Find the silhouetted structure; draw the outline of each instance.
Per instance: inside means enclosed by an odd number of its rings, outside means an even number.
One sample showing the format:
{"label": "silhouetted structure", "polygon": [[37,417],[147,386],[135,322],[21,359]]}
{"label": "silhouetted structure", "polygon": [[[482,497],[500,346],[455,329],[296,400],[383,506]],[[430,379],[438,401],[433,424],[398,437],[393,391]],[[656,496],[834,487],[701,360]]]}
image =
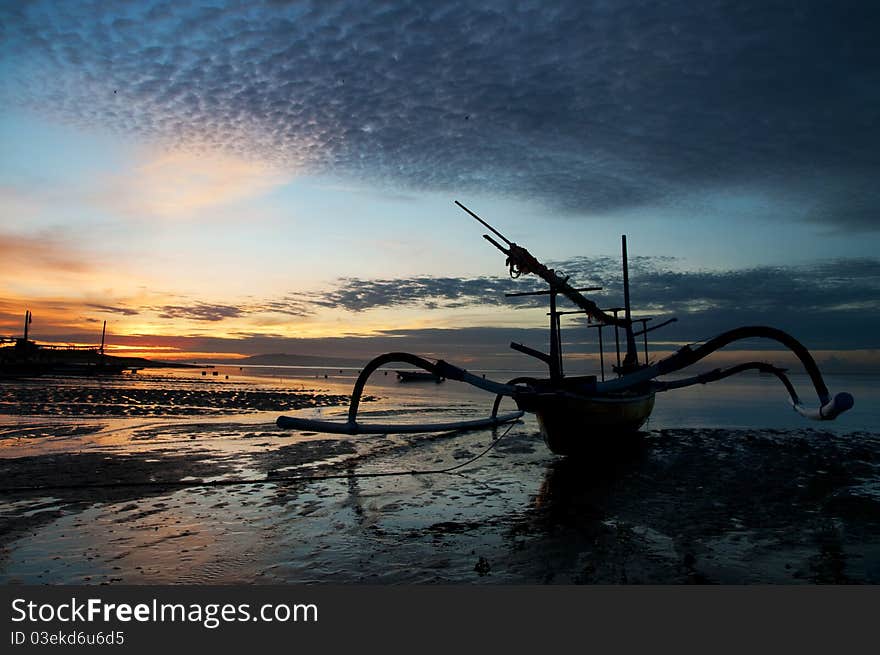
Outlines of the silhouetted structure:
{"label": "silhouetted structure", "polygon": [[[656,393],[719,380],[747,370],[755,370],[776,376],[787,389],[794,409],[807,418],[830,421],[853,406],[853,397],[844,391],[832,397],[814,360],[806,348],[789,334],[768,326],[746,326],[727,331],[699,345],[685,346],[671,355],[651,364],[649,360],[647,334],[676,320],[671,318],[648,329],[651,317],[633,317],[630,302],[626,236],[622,236],[623,306],[604,309],[581,294],[598,288],[575,288],[562,276],[540,262],[526,249],[511,241],[465,206],[455,202],[495,235],[483,237],[504,254],[511,278],[533,273],[548,285],[548,289],[507,295],[548,295],[549,301],[550,353],[545,353],[519,343],[510,343],[513,349],[540,360],[548,367],[548,378],[522,377],[502,383],[475,376],[442,360],[430,361],[410,353],[390,353],[377,357],[366,365],[354,385],[347,424],[284,417],[277,419],[279,427],[342,433],[418,432],[492,426],[515,420],[525,411],[536,414],[547,447],[559,454],[573,453],[590,444],[591,437],[636,432],[652,413]],[[490,418],[477,421],[463,421],[456,424],[382,425],[357,423],[357,412],[367,378],[380,367],[393,362],[411,364],[434,376],[462,381],[497,395]],[[656,379],[688,367],[730,343],[756,337],[774,340],[790,349],[798,358],[811,378],[819,400],[817,410],[804,407],[784,370],[764,362],[748,362],[725,369],[718,369],[683,379],[669,381]],[[601,380],[596,376],[564,376],[560,316],[573,313],[586,315],[591,326],[598,329]],[[615,335],[616,363],[611,369],[617,376],[606,381],[602,329],[613,328]],[[511,397],[521,411],[498,416],[500,402],[503,397]],[[558,296],[566,297],[577,309],[561,312],[557,307]],[[636,336],[643,336],[645,361],[639,362]],[[620,331],[624,335],[624,348],[621,352]],[[633,330],[636,323],[642,324],[640,331]]]}
{"label": "silhouetted structure", "polygon": [[118,374],[126,370],[134,370],[157,364],[143,358],[121,357],[110,356],[105,353],[106,321],[104,321],[100,346],[52,345],[38,344],[29,338],[29,327],[32,322],[32,313],[26,309],[23,334],[20,338],[5,338],[1,340],[13,344],[0,347],[0,377],[29,377],[47,374],[60,375],[102,375]]}

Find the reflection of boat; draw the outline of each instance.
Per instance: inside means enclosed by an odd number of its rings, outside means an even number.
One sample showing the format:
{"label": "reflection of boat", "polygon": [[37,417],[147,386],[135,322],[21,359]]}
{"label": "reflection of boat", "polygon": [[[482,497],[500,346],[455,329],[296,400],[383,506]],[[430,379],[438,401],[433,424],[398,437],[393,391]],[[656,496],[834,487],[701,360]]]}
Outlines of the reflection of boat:
{"label": "reflection of boat", "polygon": [[[563,277],[537,260],[528,250],[512,242],[460,203],[456,203],[496,236],[482,236],[506,255],[511,278],[533,273],[548,285],[548,289],[508,294],[512,296],[547,296],[549,301],[549,354],[518,343],[510,343],[513,349],[542,361],[548,368],[547,378],[521,377],[502,383],[479,377],[441,360],[432,361],[407,353],[395,352],[379,356],[365,366],[355,383],[346,424],[279,416],[277,424],[282,427],[355,434],[369,432],[421,431],[456,429],[448,424],[439,425],[373,426],[357,422],[357,412],[367,378],[378,368],[393,363],[408,363],[436,377],[462,381],[497,395],[491,416],[479,423],[481,427],[513,421],[525,412],[535,413],[544,438],[551,451],[564,454],[583,450],[600,436],[636,432],[649,417],[653,408],[655,393],[719,380],[747,370],[754,370],[777,377],[785,386],[795,410],[806,417],[818,420],[831,420],[854,405],[852,396],[844,392],[832,397],[813,358],[803,345],[787,333],[768,326],[746,326],[727,331],[699,345],[687,346],[656,362],[649,362],[647,334],[676,320],[671,318],[647,328],[652,317],[633,317],[630,306],[626,238],[622,238],[623,282],[623,306],[603,309],[581,294],[597,288],[575,288]],[[803,405],[783,369],[761,362],[748,362],[725,369],[717,369],[687,378],[669,381],[657,378],[685,369],[728,344],[750,338],[772,339],[790,349],[798,358],[809,375],[819,399],[819,408],[810,410]],[[600,376],[565,377],[563,367],[560,317],[566,314],[581,314],[588,318],[590,328],[597,328]],[[615,341],[616,365],[610,366],[615,377],[605,380],[603,328],[612,329]],[[501,416],[497,414],[503,397],[511,397],[521,411]],[[576,306],[573,311],[559,311],[556,305],[560,295]],[[641,335],[644,342],[644,362],[640,362],[636,339]],[[462,423],[457,428],[474,427],[473,422]]]}
{"label": "reflection of boat", "polygon": [[46,374],[63,375],[85,375],[118,374],[125,370],[135,370],[143,367],[144,360],[137,358],[120,358],[106,355],[104,351],[104,343],[106,332],[106,320],[102,334],[101,346],[48,345],[38,344],[28,338],[28,329],[32,319],[31,311],[26,311],[23,338],[5,339],[13,344],[0,348],[0,377],[28,377]]}
{"label": "reflection of boat", "polygon": [[399,382],[430,382],[439,383],[444,381],[444,378],[434,373],[426,371],[409,371],[403,370],[396,372]]}

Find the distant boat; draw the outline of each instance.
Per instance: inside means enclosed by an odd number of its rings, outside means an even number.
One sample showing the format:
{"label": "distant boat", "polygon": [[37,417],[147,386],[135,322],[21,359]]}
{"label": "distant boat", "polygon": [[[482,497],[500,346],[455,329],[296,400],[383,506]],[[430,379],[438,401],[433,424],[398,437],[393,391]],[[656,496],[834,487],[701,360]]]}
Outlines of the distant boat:
{"label": "distant boat", "polygon": [[144,367],[146,361],[139,358],[119,358],[104,354],[104,347],[106,332],[106,320],[102,332],[101,346],[45,345],[38,344],[28,338],[29,326],[32,322],[32,313],[26,309],[23,337],[17,338],[5,338],[13,344],[0,348],[0,377],[30,377],[44,375],[64,375],[81,376],[119,374],[126,370],[133,370]]}
{"label": "distant boat", "polygon": [[429,382],[440,383],[446,379],[434,373],[425,371],[396,371],[399,382]]}

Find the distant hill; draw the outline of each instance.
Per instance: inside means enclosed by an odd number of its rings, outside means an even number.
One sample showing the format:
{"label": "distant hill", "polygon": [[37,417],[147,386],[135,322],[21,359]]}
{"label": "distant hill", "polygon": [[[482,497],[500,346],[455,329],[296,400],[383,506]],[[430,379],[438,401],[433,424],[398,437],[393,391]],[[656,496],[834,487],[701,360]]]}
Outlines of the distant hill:
{"label": "distant hill", "polygon": [[242,366],[248,365],[287,366],[332,367],[360,367],[366,362],[362,359],[357,359],[323,356],[279,353],[255,355],[235,361],[235,365]]}

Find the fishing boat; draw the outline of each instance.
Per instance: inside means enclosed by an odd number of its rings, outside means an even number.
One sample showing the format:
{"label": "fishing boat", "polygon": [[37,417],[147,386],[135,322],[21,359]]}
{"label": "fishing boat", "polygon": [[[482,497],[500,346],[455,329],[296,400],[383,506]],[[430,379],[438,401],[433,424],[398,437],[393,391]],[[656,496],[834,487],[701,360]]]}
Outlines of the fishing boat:
{"label": "fishing boat", "polygon": [[396,372],[399,383],[400,382],[429,382],[440,383],[444,381],[444,378],[434,373],[426,371],[418,371],[400,370]]}
{"label": "fishing boat", "polygon": [[[547,365],[547,377],[518,377],[504,383],[484,378],[442,360],[432,361],[411,353],[395,352],[378,356],[364,367],[354,385],[346,423],[281,416],[276,421],[280,428],[351,434],[442,431],[492,427],[518,420],[526,411],[536,416],[544,441],[552,452],[564,455],[578,453],[606,438],[638,431],[650,417],[657,393],[717,381],[751,369],[778,378],[787,391],[794,411],[813,420],[832,420],[855,405],[852,395],[844,391],[832,396],[815,361],[805,346],[787,333],[774,327],[756,325],[733,328],[699,344],[685,345],[674,353],[655,362],[649,360],[647,334],[676,321],[673,317],[648,327],[651,317],[634,317],[631,310],[626,235],[622,237],[623,305],[603,309],[583,294],[599,287],[574,287],[569,278],[542,264],[527,249],[510,240],[457,200],[456,204],[492,233],[482,237],[504,254],[511,279],[534,274],[548,286],[544,289],[505,294],[509,296],[547,296],[549,303],[549,354],[515,342],[510,347]],[[358,422],[357,414],[366,381],[378,368],[394,363],[414,366],[431,376],[463,382],[496,395],[489,418],[438,424],[375,424]],[[733,342],[756,338],[774,340],[794,353],[809,376],[819,400],[817,407],[804,406],[784,369],[765,362],[749,361],[724,369],[718,368],[681,379],[662,379],[685,369]],[[565,376],[564,371],[560,319],[564,314],[586,315],[589,328],[597,330],[600,366],[599,375]],[[607,379],[603,329],[614,330],[616,360]],[[512,398],[519,411],[498,414],[503,398]],[[575,309],[562,310],[557,307],[560,296],[570,302]],[[640,360],[636,338],[643,337],[644,361]]]}

